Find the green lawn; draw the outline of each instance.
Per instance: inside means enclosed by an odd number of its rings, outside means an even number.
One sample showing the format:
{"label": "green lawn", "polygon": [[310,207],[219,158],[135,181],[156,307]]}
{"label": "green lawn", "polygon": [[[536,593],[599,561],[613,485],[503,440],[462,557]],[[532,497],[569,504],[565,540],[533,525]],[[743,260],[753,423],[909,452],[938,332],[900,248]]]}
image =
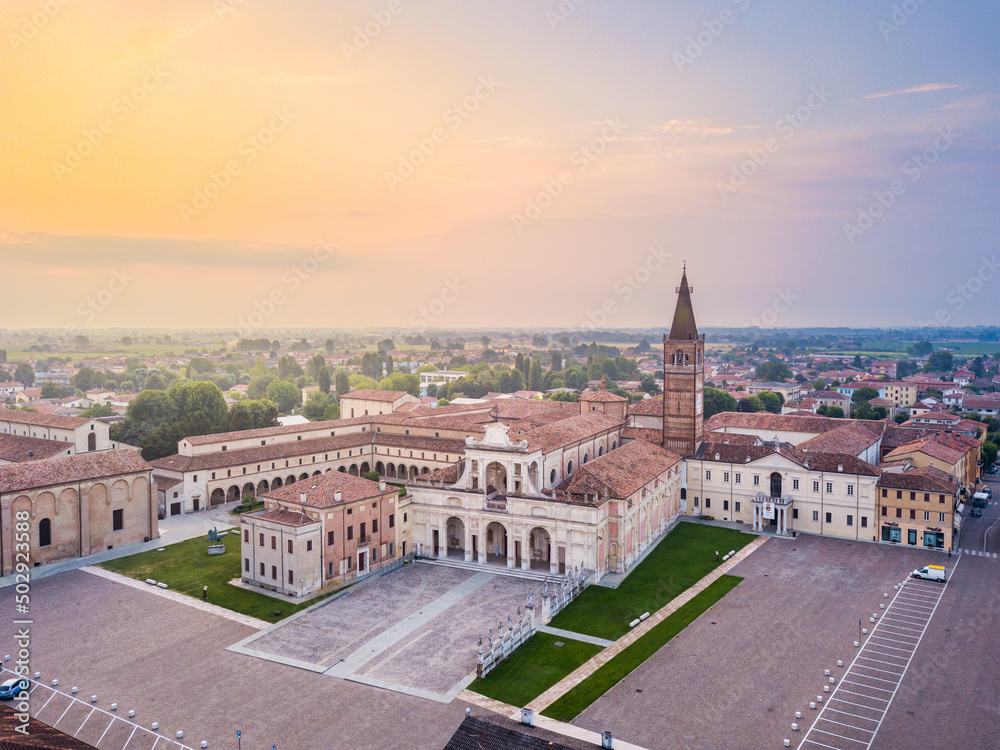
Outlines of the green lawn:
{"label": "green lawn", "polygon": [[[539,632],[485,678],[476,680],[469,686],[470,690],[521,708],[603,649],[599,646]],[[554,646],[557,642],[565,644],[560,647]]]}
{"label": "green lawn", "polygon": [[[200,537],[166,546],[163,552],[153,550],[101,563],[99,567],[140,580],[153,579],[167,583],[170,590],[201,599],[203,586],[209,586],[208,602],[228,609],[274,623],[317,602],[319,597],[300,604],[293,604],[258,593],[230,585],[229,581],[240,578],[241,574],[240,538],[230,534],[226,538],[226,553],[216,556],[207,555],[207,537]],[[275,610],[280,610],[281,615],[274,615]]]}
{"label": "green lawn", "polygon": [[612,688],[741,582],[742,578],[724,575],[675,612],[613,658],[543,711],[544,715],[560,721],[570,721]]}
{"label": "green lawn", "polygon": [[592,584],[548,624],[554,627],[615,641],[630,630],[629,623],[645,612],[654,613],[717,567],[716,551],[723,555],[732,550],[739,550],[751,541],[755,536],[726,528],[681,522],[671,531],[626,578],[616,590]]}

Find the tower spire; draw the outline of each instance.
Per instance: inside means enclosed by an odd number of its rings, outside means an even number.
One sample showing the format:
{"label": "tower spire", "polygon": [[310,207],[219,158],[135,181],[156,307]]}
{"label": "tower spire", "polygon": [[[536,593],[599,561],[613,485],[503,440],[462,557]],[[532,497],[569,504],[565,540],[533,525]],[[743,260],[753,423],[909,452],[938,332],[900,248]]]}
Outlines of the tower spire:
{"label": "tower spire", "polygon": [[672,340],[693,340],[699,338],[690,295],[693,293],[693,288],[689,286],[686,274],[686,261],[684,261],[681,283],[676,289],[678,297],[669,337]]}

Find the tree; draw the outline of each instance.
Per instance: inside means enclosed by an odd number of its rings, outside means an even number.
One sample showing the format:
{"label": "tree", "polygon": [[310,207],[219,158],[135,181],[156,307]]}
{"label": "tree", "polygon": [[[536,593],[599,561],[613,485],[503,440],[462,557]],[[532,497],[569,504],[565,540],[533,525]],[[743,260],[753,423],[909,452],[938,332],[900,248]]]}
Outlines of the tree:
{"label": "tree", "polygon": [[247,393],[248,398],[255,399],[264,398],[267,394],[267,387],[278,378],[274,375],[266,372],[266,374],[254,376],[248,384]]}
{"label": "tree", "polygon": [[915,343],[907,347],[907,352],[913,356],[918,357],[928,356],[933,350],[933,345],[928,341],[924,340]]}
{"label": "tree", "polygon": [[489,363],[494,363],[498,361],[500,357],[498,353],[491,349],[484,349],[481,356],[482,361]]}
{"label": "tree", "polygon": [[308,360],[306,366],[306,373],[314,380],[318,380],[319,372],[325,365],[325,360],[322,354],[317,354]]}
{"label": "tree", "polygon": [[901,359],[896,362],[897,371],[895,375],[899,378],[903,378],[916,373],[919,369],[915,363],[907,359]]}
{"label": "tree", "polygon": [[543,369],[540,361],[535,360],[530,363],[528,389],[537,391],[543,389]]}
{"label": "tree", "polygon": [[954,358],[952,352],[944,350],[938,350],[931,353],[924,368],[924,372],[951,372],[954,365]]}
{"label": "tree", "polygon": [[291,355],[284,355],[279,359],[278,366],[278,377],[283,380],[292,380],[303,375],[303,369]]}
{"label": "tree", "polygon": [[322,421],[328,421],[340,419],[341,415],[340,406],[337,404],[331,401],[327,406],[322,416]]}
{"label": "tree", "polygon": [[84,335],[76,335],[74,341],[76,346],[81,347],[89,345],[89,338]]}
{"label": "tree", "polygon": [[561,371],[563,366],[562,355],[558,350],[553,350],[551,353],[551,371]]}
{"label": "tree", "polygon": [[391,338],[387,338],[377,343],[377,348],[379,352],[387,352],[395,350],[395,346],[394,342]]}
{"label": "tree", "polygon": [[488,348],[490,344],[491,340],[489,336],[485,335],[481,337],[481,342],[484,349]]}
{"label": "tree", "polygon": [[230,407],[224,431],[235,431],[264,428],[276,425],[278,413],[275,404],[267,399],[244,399]]}
{"label": "tree", "polygon": [[324,365],[319,369],[317,377],[317,383],[321,392],[325,394],[329,394],[331,387],[331,378],[329,368]]}
{"label": "tree", "polygon": [[343,369],[339,369],[336,374],[335,381],[336,392],[338,396],[340,396],[350,391],[351,388],[347,371]]}
{"label": "tree", "polygon": [[758,394],[758,398],[763,405],[764,409],[772,413],[779,414],[781,410],[784,400],[781,395],[770,391],[765,391]]}
{"label": "tree", "polygon": [[322,419],[325,411],[330,402],[330,397],[322,391],[310,391],[306,399],[306,402],[302,409],[302,414],[311,421],[316,421]]}
{"label": "tree", "polygon": [[28,363],[21,363],[16,366],[14,376],[15,380],[21,382],[27,389],[33,386],[35,378],[35,374],[33,369]]}
{"label": "tree", "polygon": [[721,412],[733,412],[737,411],[737,401],[731,394],[726,391],[710,387],[704,387],[704,418],[707,419]]}
{"label": "tree", "polygon": [[404,391],[414,396],[419,397],[420,389],[420,381],[417,375],[406,373],[396,373],[381,380],[378,384],[379,390],[387,390]]}
{"label": "tree", "polygon": [[134,343],[132,337],[128,336],[122,336],[120,342],[125,346],[130,346]]}
{"label": "tree", "polygon": [[333,353],[335,348],[335,342],[331,339],[326,339],[324,346],[326,353]]}
{"label": "tree", "polygon": [[758,381],[773,382],[783,382],[791,377],[791,371],[783,361],[773,358],[757,365],[755,372],[755,377]]}
{"label": "tree", "polygon": [[858,404],[862,402],[867,402],[874,398],[878,398],[879,394],[877,389],[868,386],[864,386],[855,390],[852,395],[851,399],[854,404]]}
{"label": "tree", "polygon": [[77,416],[86,419],[93,419],[101,417],[115,416],[114,410],[109,406],[105,405],[96,405],[80,412]]}
{"label": "tree", "polygon": [[741,412],[755,413],[763,410],[764,408],[763,404],[759,397],[753,395],[739,399],[736,411]]}
{"label": "tree", "polygon": [[209,359],[198,357],[192,357],[189,363],[192,368],[198,373],[203,373],[214,372],[215,368],[214,364]]}
{"label": "tree", "polygon": [[437,405],[439,407],[447,406],[451,403],[450,402],[447,398],[442,398],[438,400]]}
{"label": "tree", "polygon": [[57,399],[62,397],[62,390],[55,382],[45,382],[41,388],[41,397],[47,399]]}
{"label": "tree", "polygon": [[861,360],[860,354],[856,354],[852,361],[852,367],[860,369],[863,367],[862,358]]}
{"label": "tree", "polygon": [[363,474],[362,477],[370,481],[377,482],[381,481],[381,475],[376,471],[370,471]]}
{"label": "tree", "polygon": [[994,442],[987,440],[981,445],[981,456],[984,466],[990,466],[996,462],[998,453],[998,445]]}
{"label": "tree", "polygon": [[268,399],[274,403],[277,408],[279,413],[290,413],[294,408],[302,403],[302,399],[301,390],[294,384],[284,380],[275,380],[268,384],[266,391]]}

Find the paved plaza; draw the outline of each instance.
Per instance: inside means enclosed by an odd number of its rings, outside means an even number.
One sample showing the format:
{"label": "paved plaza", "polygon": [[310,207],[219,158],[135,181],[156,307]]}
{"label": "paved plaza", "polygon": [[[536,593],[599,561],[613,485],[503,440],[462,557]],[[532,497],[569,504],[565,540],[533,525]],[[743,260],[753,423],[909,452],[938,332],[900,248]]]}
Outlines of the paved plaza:
{"label": "paved plaza", "polygon": [[234,651],[341,678],[448,702],[469,682],[476,667],[478,638],[497,628],[526,603],[529,588],[538,588],[537,583],[504,575],[416,563],[351,590],[345,595],[322,603],[231,647]]}

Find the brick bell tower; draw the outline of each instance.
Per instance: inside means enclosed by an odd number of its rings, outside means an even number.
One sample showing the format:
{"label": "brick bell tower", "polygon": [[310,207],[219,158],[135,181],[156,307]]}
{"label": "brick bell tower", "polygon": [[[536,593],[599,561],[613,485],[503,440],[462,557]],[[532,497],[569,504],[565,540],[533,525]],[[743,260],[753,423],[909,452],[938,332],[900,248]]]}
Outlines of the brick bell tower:
{"label": "brick bell tower", "polygon": [[663,339],[664,381],[663,416],[663,446],[683,456],[693,456],[703,438],[704,427],[703,412],[704,380],[704,335],[698,335],[691,299],[692,288],[688,285],[685,263],[680,284],[676,289],[678,296],[670,334]]}

